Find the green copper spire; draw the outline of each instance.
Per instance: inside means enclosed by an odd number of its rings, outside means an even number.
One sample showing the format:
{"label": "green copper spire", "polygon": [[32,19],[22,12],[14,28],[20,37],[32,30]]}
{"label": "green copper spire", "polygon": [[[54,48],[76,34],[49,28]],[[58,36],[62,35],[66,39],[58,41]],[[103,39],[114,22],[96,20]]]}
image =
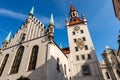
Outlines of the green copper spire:
{"label": "green copper spire", "polygon": [[60,49],[62,49],[62,44],[60,42]]}
{"label": "green copper spire", "polygon": [[32,6],[32,9],[31,9],[29,14],[33,15],[34,13],[34,6]]}
{"label": "green copper spire", "polygon": [[7,43],[10,41],[11,33],[11,31],[10,31],[4,42]]}
{"label": "green copper spire", "polygon": [[33,6],[29,13],[29,14],[28,18],[32,18],[34,14],[34,6]]}
{"label": "green copper spire", "polygon": [[50,21],[50,25],[54,25],[53,13],[52,15],[51,13]]}
{"label": "green copper spire", "polygon": [[82,17],[85,17],[84,13],[82,13]]}

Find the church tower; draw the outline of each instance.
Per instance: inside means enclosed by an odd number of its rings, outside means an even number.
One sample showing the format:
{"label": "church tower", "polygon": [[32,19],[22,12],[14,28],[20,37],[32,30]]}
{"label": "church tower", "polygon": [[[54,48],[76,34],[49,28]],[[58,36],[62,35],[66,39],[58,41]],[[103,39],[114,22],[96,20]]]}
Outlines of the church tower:
{"label": "church tower", "polygon": [[82,14],[82,19],[79,18],[78,12],[73,5],[70,5],[70,11],[69,13],[70,17],[70,21],[67,19],[65,20],[68,34],[69,45],[70,53],[69,58],[70,56],[69,60],[71,64],[71,79],[74,80],[103,80],[103,79],[99,66],[99,62],[98,62],[94,48],[94,46],[91,39],[87,24],[87,20],[84,14]]}

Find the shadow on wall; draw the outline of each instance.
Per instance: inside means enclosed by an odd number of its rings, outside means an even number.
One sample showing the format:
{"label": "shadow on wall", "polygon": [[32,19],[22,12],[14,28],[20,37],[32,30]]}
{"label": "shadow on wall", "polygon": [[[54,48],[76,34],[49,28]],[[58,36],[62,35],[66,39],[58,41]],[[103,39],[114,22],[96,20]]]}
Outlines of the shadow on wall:
{"label": "shadow on wall", "polygon": [[100,67],[100,65],[97,59],[95,58],[97,58],[94,50],[91,50],[90,53],[92,55],[82,56],[81,55],[82,63],[85,63],[83,64],[79,64],[77,67],[75,63],[75,67],[73,64],[73,67],[75,71],[73,71],[78,73],[73,74],[76,76],[72,77],[72,80],[104,80],[103,77]]}
{"label": "shadow on wall", "polygon": [[70,78],[71,79],[69,79],[64,76],[67,76],[67,73],[66,75],[63,67],[62,64],[59,64],[58,66],[57,61],[52,55],[51,57],[47,62],[47,64],[44,64],[36,69],[31,71],[28,71],[31,73],[27,76],[26,77],[30,79],[17,79],[20,80],[104,80],[100,69],[100,65],[98,64],[98,60],[96,59],[96,55],[93,53],[95,53],[94,50],[91,50],[90,53],[92,54],[91,57],[89,56],[86,57],[85,55],[85,60],[82,56],[82,62],[84,62],[84,63],[81,67],[81,65],[76,66],[74,63],[73,67],[75,71],[74,72],[75,76]]}
{"label": "shadow on wall", "polygon": [[28,76],[24,77],[22,76],[16,80],[67,80],[65,78],[64,71],[61,63],[59,66],[60,70],[61,71],[57,70],[58,65],[57,67],[57,62],[55,58],[52,56],[51,56],[50,60],[47,61],[47,64],[43,64],[43,65],[34,70],[27,72],[29,73],[30,72],[30,74]]}

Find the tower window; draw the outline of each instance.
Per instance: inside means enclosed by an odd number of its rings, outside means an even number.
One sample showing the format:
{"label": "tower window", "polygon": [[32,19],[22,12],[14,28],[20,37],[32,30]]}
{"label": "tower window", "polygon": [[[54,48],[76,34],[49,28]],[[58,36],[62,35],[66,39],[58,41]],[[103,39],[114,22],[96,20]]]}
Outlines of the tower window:
{"label": "tower window", "polygon": [[83,33],[85,32],[82,30],[80,30],[81,35]]}
{"label": "tower window", "polygon": [[74,42],[77,42],[76,38],[75,40],[74,38]]}
{"label": "tower window", "polygon": [[64,70],[66,76],[66,64],[64,64]]}
{"label": "tower window", "polygon": [[60,64],[59,66],[60,61],[58,57],[57,59],[57,70],[59,74],[60,72]]}
{"label": "tower window", "polygon": [[75,13],[73,11],[73,16],[75,16]]}
{"label": "tower window", "polygon": [[82,71],[84,76],[86,76],[91,75],[91,74],[90,70],[89,65],[84,65],[86,66],[82,66]]}
{"label": "tower window", "polygon": [[85,55],[81,55],[82,59],[84,60],[85,59]]}
{"label": "tower window", "polygon": [[17,51],[16,56],[15,56],[13,64],[11,68],[10,74],[13,74],[18,72],[21,61],[24,50],[24,46],[21,46]]}
{"label": "tower window", "polygon": [[0,70],[0,76],[1,76],[5,66],[9,56],[9,54],[7,54],[4,59],[1,65]]}
{"label": "tower window", "polygon": [[84,37],[81,38],[83,39],[81,40],[86,41],[86,38]]}
{"label": "tower window", "polygon": [[78,51],[78,47],[75,47],[75,51]]}
{"label": "tower window", "polygon": [[89,53],[88,55],[88,59],[91,59],[91,55]]}
{"label": "tower window", "polygon": [[77,61],[80,60],[78,55],[77,54],[76,59]]}
{"label": "tower window", "polygon": [[87,45],[84,46],[86,51],[87,49],[88,51],[88,46]]}
{"label": "tower window", "polygon": [[107,71],[106,74],[107,79],[110,79],[110,77]]}
{"label": "tower window", "polygon": [[35,70],[37,59],[37,58],[39,47],[37,45],[33,47],[31,55],[29,64],[28,71],[33,70]]}
{"label": "tower window", "polygon": [[73,31],[72,34],[75,35],[75,31]]}

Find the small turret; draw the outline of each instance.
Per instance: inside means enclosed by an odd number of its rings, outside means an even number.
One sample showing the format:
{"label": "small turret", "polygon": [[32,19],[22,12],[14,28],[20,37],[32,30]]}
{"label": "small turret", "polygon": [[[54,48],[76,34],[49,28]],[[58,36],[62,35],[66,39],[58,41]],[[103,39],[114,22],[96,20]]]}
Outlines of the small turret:
{"label": "small turret", "polygon": [[28,17],[28,18],[32,18],[34,14],[34,6],[33,6],[30,11]]}
{"label": "small turret", "polygon": [[69,14],[70,16],[70,20],[69,25],[72,26],[70,25],[75,25],[81,23],[82,21],[79,17],[78,12],[72,4],[70,6],[70,10]]}
{"label": "small turret", "polygon": [[106,53],[110,53],[111,51],[110,47],[109,46],[105,46],[106,50],[105,51]]}
{"label": "small turret", "polygon": [[60,49],[62,49],[62,44],[60,42]]}
{"label": "small turret", "polygon": [[86,24],[87,24],[87,20],[85,15],[83,13],[82,15],[82,19],[85,23]]}
{"label": "small turret", "polygon": [[107,45],[105,46],[106,50],[110,49],[111,48]]}
{"label": "small turret", "polygon": [[11,30],[3,43],[2,48],[5,48],[9,42],[10,40],[11,34]]}
{"label": "small turret", "polygon": [[33,6],[30,11],[28,16],[27,23],[27,24],[30,23],[30,19],[33,18],[34,14],[34,6]]}
{"label": "small turret", "polygon": [[54,23],[53,14],[51,14],[50,21],[48,29],[48,37],[50,41],[54,38]]}
{"label": "small turret", "polygon": [[69,25],[69,21],[67,17],[66,16],[65,23],[66,21],[66,26]]}
{"label": "small turret", "polygon": [[11,31],[10,31],[4,42],[4,43],[8,44],[8,43],[10,40],[11,35]]}
{"label": "small turret", "polygon": [[78,12],[72,4],[70,6],[70,10],[69,14],[71,18],[78,17],[79,17]]}

